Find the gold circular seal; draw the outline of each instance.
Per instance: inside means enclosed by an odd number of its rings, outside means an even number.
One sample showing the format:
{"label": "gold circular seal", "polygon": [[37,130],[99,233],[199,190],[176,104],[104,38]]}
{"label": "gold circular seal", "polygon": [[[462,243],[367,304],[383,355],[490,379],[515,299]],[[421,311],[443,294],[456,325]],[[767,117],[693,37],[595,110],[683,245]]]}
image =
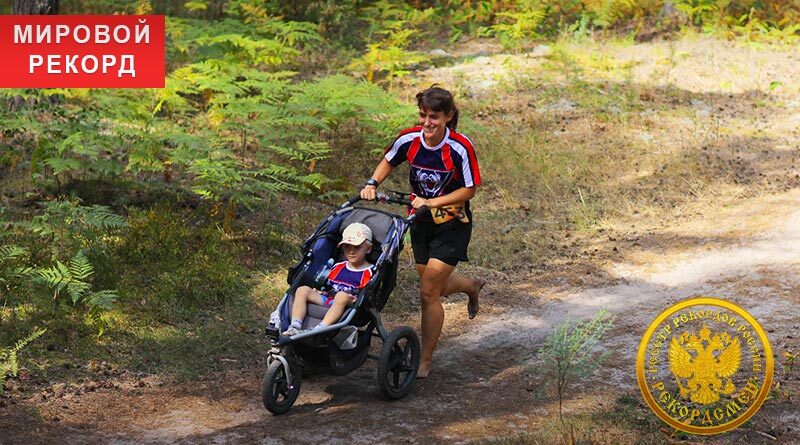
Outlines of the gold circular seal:
{"label": "gold circular seal", "polygon": [[646,402],[659,418],[676,429],[690,433],[708,435],[721,433],[738,427],[755,414],[763,403],[772,385],[774,361],[769,341],[763,329],[749,313],[731,302],[711,297],[697,297],[677,303],[662,312],[649,326],[639,346],[636,367],[638,384]]}

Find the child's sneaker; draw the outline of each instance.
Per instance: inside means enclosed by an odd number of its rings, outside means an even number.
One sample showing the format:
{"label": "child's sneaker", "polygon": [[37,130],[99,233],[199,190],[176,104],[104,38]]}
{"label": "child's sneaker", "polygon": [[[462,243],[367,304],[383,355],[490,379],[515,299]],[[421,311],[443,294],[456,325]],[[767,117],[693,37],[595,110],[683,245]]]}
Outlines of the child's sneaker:
{"label": "child's sneaker", "polygon": [[283,336],[291,337],[300,333],[302,331],[293,326],[290,326],[287,330],[282,333]]}

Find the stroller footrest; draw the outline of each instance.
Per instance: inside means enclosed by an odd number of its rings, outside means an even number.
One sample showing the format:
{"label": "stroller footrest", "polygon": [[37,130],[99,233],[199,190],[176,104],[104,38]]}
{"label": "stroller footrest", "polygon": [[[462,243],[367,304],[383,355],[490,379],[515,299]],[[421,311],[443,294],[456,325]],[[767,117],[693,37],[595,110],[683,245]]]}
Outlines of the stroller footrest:
{"label": "stroller footrest", "polygon": [[321,320],[325,315],[330,307],[315,304],[311,303],[307,303],[307,318],[315,318]]}
{"label": "stroller footrest", "polygon": [[[305,319],[303,323],[303,329],[310,329],[314,327],[320,323],[325,316],[329,308],[329,307],[318,305],[312,303],[308,303],[307,308],[307,314]],[[349,313],[352,309],[346,309],[341,318],[346,318]],[[339,323],[339,320],[335,321]]]}

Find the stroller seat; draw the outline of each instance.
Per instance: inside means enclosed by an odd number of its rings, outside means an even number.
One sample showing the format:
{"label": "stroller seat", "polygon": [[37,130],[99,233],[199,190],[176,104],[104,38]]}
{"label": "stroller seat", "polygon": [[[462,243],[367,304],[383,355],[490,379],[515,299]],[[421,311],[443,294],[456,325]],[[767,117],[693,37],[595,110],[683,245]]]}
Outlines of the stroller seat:
{"label": "stroller seat", "polygon": [[[287,276],[288,287],[276,310],[272,313],[266,330],[271,346],[267,356],[267,370],[262,381],[261,393],[264,406],[274,414],[282,414],[288,411],[297,398],[305,370],[316,370],[335,375],[343,376],[357,369],[370,357],[378,361],[378,386],[388,399],[399,399],[408,394],[414,383],[420,359],[420,343],[416,333],[410,326],[401,326],[389,331],[381,321],[381,314],[396,284],[398,268],[398,256],[403,247],[403,239],[414,220],[414,215],[405,217],[375,209],[352,206],[361,199],[355,196],[328,214],[301,246],[302,257],[289,270]],[[294,296],[300,286],[322,287],[329,261],[338,262],[344,259],[337,246],[346,227],[355,222],[366,224],[372,231],[372,250],[366,258],[374,267],[370,281],[359,288],[356,303],[345,311],[342,319],[328,327],[289,336],[281,335],[289,327]],[[309,304],[302,327],[306,329],[316,327],[328,311],[327,307]],[[410,201],[404,198],[383,195],[379,201],[383,203],[409,205]],[[373,337],[379,337],[383,343],[379,355],[370,356],[371,344]]]}
{"label": "stroller seat", "polygon": [[[335,263],[344,260],[343,254],[339,251],[337,244],[341,241],[342,233],[347,226],[357,222],[365,224],[371,229],[373,238],[372,242],[373,246],[366,258],[369,263],[375,265],[383,251],[383,244],[389,232],[393,228],[394,217],[381,211],[364,208],[356,208],[345,214],[339,215],[330,222],[323,236],[317,240],[312,248],[313,260],[306,273],[306,277],[315,277],[323,268],[329,259],[333,258]],[[329,307],[309,303],[306,317],[303,322],[303,329],[310,329],[321,323]],[[345,319],[355,308],[349,307],[343,314],[341,319]]]}

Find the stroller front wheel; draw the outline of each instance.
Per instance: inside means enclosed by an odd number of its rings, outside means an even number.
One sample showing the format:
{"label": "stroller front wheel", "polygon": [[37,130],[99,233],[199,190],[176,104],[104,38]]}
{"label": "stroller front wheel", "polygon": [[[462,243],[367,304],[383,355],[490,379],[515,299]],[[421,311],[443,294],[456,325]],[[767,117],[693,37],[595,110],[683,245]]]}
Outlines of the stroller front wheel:
{"label": "stroller front wheel", "polygon": [[416,332],[408,326],[401,326],[392,331],[384,343],[379,359],[378,370],[378,384],[383,394],[390,399],[399,399],[405,396],[410,392],[416,377],[420,360],[420,343]]}
{"label": "stroller front wheel", "polygon": [[289,383],[286,371],[284,365],[281,360],[274,360],[267,369],[262,382],[262,400],[266,409],[275,415],[283,414],[289,411],[299,394],[301,386],[301,371],[299,366],[295,360],[287,357],[286,360],[288,364],[291,375],[291,385]]}

